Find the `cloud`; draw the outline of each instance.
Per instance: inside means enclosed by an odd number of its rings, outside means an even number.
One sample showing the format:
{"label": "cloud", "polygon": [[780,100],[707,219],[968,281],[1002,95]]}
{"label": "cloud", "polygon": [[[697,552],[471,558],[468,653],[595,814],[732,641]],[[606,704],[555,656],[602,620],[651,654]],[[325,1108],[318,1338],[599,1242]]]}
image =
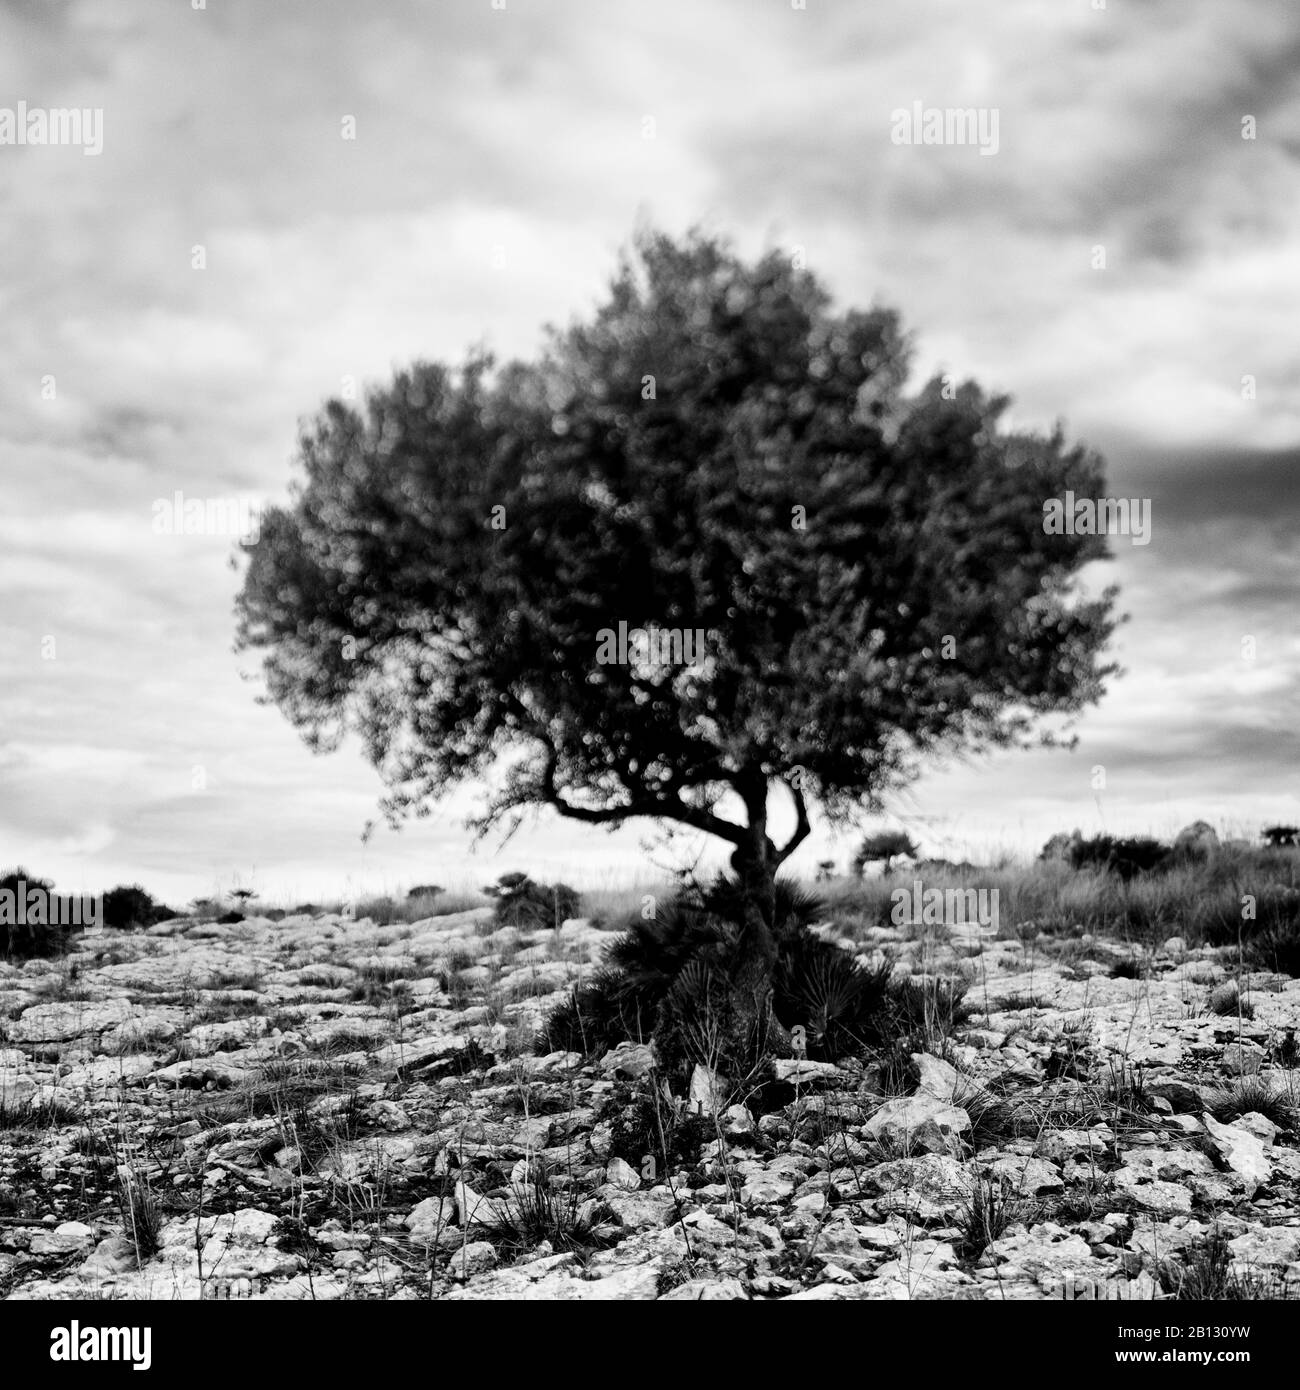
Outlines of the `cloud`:
{"label": "cloud", "polygon": [[[899,804],[954,841],[1032,843],[1084,813],[1148,824],[1205,795],[1227,816],[1298,814],[1291,789],[1300,660],[1295,633],[1300,386],[1290,212],[1300,189],[1300,16],[1270,0],[1168,0],[1101,11],[1018,0],[979,9],[951,0],[868,6],[825,0],[809,5],[567,0],[363,7],[337,0],[225,0],[205,7],[10,1],[0,7],[0,102],[103,107],[104,153],[0,147],[0,461],[7,482],[0,517],[0,715],[5,847],[79,882],[140,878],[185,898],[251,869],[311,896],[364,879],[447,878],[464,861],[472,789],[422,823],[359,843],[380,787],[355,750],[314,759],[276,711],[258,706],[234,653],[229,537],[153,535],[150,507],[161,496],[284,498],[299,422],[350,380],[361,386],[418,357],[455,359],[480,340],[506,356],[533,352],[543,329],[592,306],[638,219],[731,232],[745,251],[799,246],[841,303],[895,303],[918,336],[918,371],[953,371],[1015,394],[1014,421],[1043,427],[1056,419],[1106,452],[1114,491],[1153,499],[1154,540],[1144,551],[1118,543],[1112,567],[1133,617],[1118,639],[1127,673],[1081,722],[1079,752],[1003,757],[933,773]],[[494,859],[491,843],[465,873],[548,865],[573,878],[643,865],[647,824],[609,836],[542,816]],[[890,112],[914,102],[999,110],[999,151],[893,145]],[[1099,806],[1088,771],[1098,761],[1119,771]],[[819,829],[809,862],[838,843]]]}

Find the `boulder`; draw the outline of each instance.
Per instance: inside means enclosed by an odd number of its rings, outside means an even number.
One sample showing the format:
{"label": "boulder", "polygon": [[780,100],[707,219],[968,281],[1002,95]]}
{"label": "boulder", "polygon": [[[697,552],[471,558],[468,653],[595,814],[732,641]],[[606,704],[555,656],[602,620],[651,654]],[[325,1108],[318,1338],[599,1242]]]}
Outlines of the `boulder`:
{"label": "boulder", "polygon": [[886,1101],[863,1127],[864,1135],[890,1147],[901,1150],[935,1153],[955,1153],[962,1134],[970,1130],[971,1122],[968,1113],[959,1107],[948,1104],[932,1095],[923,1092],[913,1096]]}
{"label": "boulder", "polygon": [[1271,1179],[1272,1169],[1262,1140],[1257,1135],[1238,1125],[1220,1123],[1207,1113],[1204,1122],[1212,1143],[1226,1165],[1244,1181],[1248,1197]]}

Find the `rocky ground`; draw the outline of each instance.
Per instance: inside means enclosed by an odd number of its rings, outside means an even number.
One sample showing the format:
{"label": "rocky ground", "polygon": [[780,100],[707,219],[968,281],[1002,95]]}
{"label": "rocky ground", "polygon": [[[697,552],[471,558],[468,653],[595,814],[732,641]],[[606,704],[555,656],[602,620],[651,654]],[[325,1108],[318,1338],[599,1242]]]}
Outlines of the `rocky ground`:
{"label": "rocky ground", "polygon": [[1293,1121],[1300,980],[1234,973],[1231,956],[1167,941],[1158,951],[1091,939],[1009,935],[974,926],[938,929],[825,926],[865,956],[892,951],[904,972],[965,975],[973,1016],[957,1024],[936,1015],[911,1067],[780,1061],[777,1082],[716,1114],[691,1117],[645,1080],[652,1053],[631,1042],[587,1062],[577,1053],[531,1054],[536,1022],[600,956],[609,934],[584,921],[532,934],[497,928],[486,909],[388,926],[325,914],[219,925],[185,919],[82,941],[67,959],[0,965],[0,1294],[10,1299],[114,1298],[443,1299],[812,1299],[1161,1297],[1172,1291],[1286,1297],[1300,1284],[1300,1150]]}

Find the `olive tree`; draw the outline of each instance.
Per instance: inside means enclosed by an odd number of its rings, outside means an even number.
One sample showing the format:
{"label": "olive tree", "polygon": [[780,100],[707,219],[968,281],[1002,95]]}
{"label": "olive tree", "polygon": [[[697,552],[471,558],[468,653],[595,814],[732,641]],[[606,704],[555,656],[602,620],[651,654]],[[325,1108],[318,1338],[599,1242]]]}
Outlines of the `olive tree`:
{"label": "olive tree", "polygon": [[[501,364],[478,352],[460,364],[417,363],[370,392],[361,408],[333,399],[302,431],[292,498],[263,517],[238,601],[238,645],[263,650],[267,695],[319,750],[355,731],[384,779],[389,820],[420,813],[465,778],[494,788],[476,824],[481,831],[537,806],[584,824],[612,826],[640,817],[692,827],[726,842],[745,906],[735,990],[763,1015],[774,951],[771,925],[775,874],[809,834],[813,806],[834,821],[871,807],[934,756],[1062,737],[1071,717],[1102,692],[1114,593],[1082,591],[1079,569],[1107,553],[1104,537],[1045,533],[1046,500],[1103,491],[1101,459],[1061,436],[1004,429],[1007,398],[938,378],[909,391],[910,344],[890,309],[836,309],[816,277],[775,252],[749,262],[715,237],[647,232],[622,257],[604,300],[584,319],[550,331],[534,360]],[[788,799],[789,835],[772,837],[776,791]]]}

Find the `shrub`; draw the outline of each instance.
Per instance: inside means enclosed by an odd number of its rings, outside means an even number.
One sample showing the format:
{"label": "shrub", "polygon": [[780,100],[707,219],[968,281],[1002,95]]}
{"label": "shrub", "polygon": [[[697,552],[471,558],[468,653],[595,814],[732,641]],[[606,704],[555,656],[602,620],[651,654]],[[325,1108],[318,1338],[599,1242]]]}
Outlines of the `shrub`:
{"label": "shrub", "polygon": [[1239,1270],[1227,1237],[1215,1228],[1205,1240],[1183,1254],[1182,1263],[1167,1261],[1161,1264],[1159,1274],[1163,1293],[1177,1301],[1195,1301],[1199,1302],[1275,1300],[1287,1298],[1289,1280],[1277,1270]]}
{"label": "shrub", "polygon": [[1205,1098],[1206,1109],[1221,1123],[1229,1123],[1251,1112],[1261,1114],[1283,1128],[1288,1128],[1295,1120],[1297,1106],[1288,1092],[1274,1086],[1268,1079],[1257,1076],[1246,1076],[1238,1079],[1229,1086],[1209,1092]]}
{"label": "shrub", "polygon": [[635,1083],[617,1082],[596,1117],[610,1124],[610,1157],[622,1158],[640,1173],[647,1173],[646,1158],[653,1159],[654,1181],[668,1174],[675,1165],[696,1163],[702,1145],[715,1137],[713,1123],[706,1118],[692,1115],[667,1101],[650,1080]]}
{"label": "shrub", "polygon": [[[70,932],[67,927],[46,923],[20,922],[16,921],[0,922],[0,951],[6,957],[20,959],[48,957],[60,954],[65,950]],[[19,896],[33,889],[49,893],[53,888],[52,883],[30,874],[20,867],[0,876],[0,892],[8,891],[15,895],[15,908]]]}
{"label": "shrub", "polygon": [[565,920],[577,915],[581,898],[576,890],[563,884],[548,885],[536,883],[525,873],[510,873],[501,876],[495,884],[483,890],[495,899],[494,916],[498,924],[526,930],[544,927],[558,929]]}
{"label": "shrub", "polygon": [[439,885],[427,884],[414,886],[408,892],[407,897],[411,900],[424,897],[432,898],[441,894],[446,890]]}
{"label": "shrub", "polygon": [[1017,1191],[1007,1178],[989,1172],[975,1179],[968,1196],[962,1199],[960,1218],[961,1235],[957,1248],[959,1254],[966,1259],[976,1260],[1016,1222],[1032,1218],[1035,1206],[1027,1201],[1023,1193]]}
{"label": "shrub", "polygon": [[1204,862],[1219,848],[1220,842],[1217,833],[1206,821],[1199,820],[1177,832],[1173,845],[1173,853],[1179,859],[1185,862]]}
{"label": "shrub", "polygon": [[[700,1028],[719,1030],[727,1021],[717,1015],[724,990],[720,988],[734,962],[744,908],[739,883],[721,876],[709,889],[688,888],[664,901],[653,918],[632,917],[625,932],[614,939],[606,952],[603,969],[555,1010],[539,1032],[535,1044],[539,1051],[576,1050],[586,1053],[612,1046],[630,1037],[640,1041],[654,1034],[665,1045],[659,1055],[670,1072],[704,1058],[695,1054],[708,1038],[696,1036]],[[822,911],[821,899],[785,879],[776,884],[776,928],[779,939],[799,934]]]}
{"label": "shrub", "polygon": [[1144,837],[1132,838],[1117,838],[1103,835],[1073,842],[1069,848],[1069,860],[1073,868],[1100,867],[1117,874],[1126,882],[1141,873],[1149,872],[1164,865],[1171,855],[1170,849],[1154,839]]}
{"label": "shrub", "polygon": [[1263,829],[1262,835],[1267,845],[1271,847],[1294,847],[1300,837],[1300,827],[1277,825]]}
{"label": "shrub", "polygon": [[138,884],[115,887],[104,894],[103,909],[104,926],[121,930],[152,925],[155,921],[163,920],[172,915],[170,910],[156,904],[149,893]]}
{"label": "shrub", "polygon": [[1044,845],[1038,857],[1041,862],[1056,861],[1071,862],[1073,847],[1082,840],[1081,832],[1077,829],[1067,835],[1064,831],[1053,835]]}
{"label": "shrub", "polygon": [[853,876],[861,876],[868,862],[876,860],[884,860],[884,872],[888,872],[893,858],[898,856],[917,857],[919,851],[905,831],[885,831],[864,837],[853,860]]}
{"label": "shrub", "polygon": [[[652,919],[634,918],[608,948],[601,970],[553,1011],[537,1035],[534,1047],[540,1052],[564,1049],[590,1054],[631,1038],[641,1042],[653,1035],[660,1064],[669,1076],[682,1077],[695,1063],[705,1063],[733,1076],[752,1073],[782,1039],[747,1035],[745,1020],[737,1014],[731,983],[741,935],[742,897],[738,881],[723,877],[706,890],[688,889],[667,900]],[[780,1028],[804,1027],[809,1058],[834,1061],[907,1038],[917,1045],[947,1033],[969,1013],[961,1000],[966,988],[962,981],[893,979],[892,962],[867,968],[841,948],[816,936],[808,927],[822,914],[823,901],[794,882],[777,880],[773,926],[778,955],[773,976],[772,1011]]]}
{"label": "shrub", "polygon": [[[580,1186],[553,1183],[544,1163],[534,1158],[523,1181],[512,1185],[507,1196],[495,1204],[495,1219],[485,1232],[512,1258],[546,1243],[552,1251],[580,1251],[607,1243],[594,1229],[593,1218],[597,1211],[587,1200]],[[450,1268],[456,1268],[454,1255]]]}
{"label": "shrub", "polygon": [[1300,923],[1292,921],[1275,922],[1253,936],[1249,943],[1247,953],[1253,961],[1272,971],[1295,978],[1300,976]]}
{"label": "shrub", "polygon": [[609,1050],[624,1041],[646,1042],[650,1039],[655,1012],[643,1013],[619,972],[606,968],[597,972],[588,983],[575,987],[566,999],[549,1014],[534,1038],[534,1049],[539,1055],[555,1051],[572,1051],[588,1055]]}
{"label": "shrub", "polygon": [[845,951],[804,931],[789,938],[781,952],[775,983],[774,1006],[778,1016],[791,1027],[800,1024],[807,1030],[807,1053],[812,1060],[837,1060],[883,1041],[894,997],[891,993],[892,962],[868,970]]}

